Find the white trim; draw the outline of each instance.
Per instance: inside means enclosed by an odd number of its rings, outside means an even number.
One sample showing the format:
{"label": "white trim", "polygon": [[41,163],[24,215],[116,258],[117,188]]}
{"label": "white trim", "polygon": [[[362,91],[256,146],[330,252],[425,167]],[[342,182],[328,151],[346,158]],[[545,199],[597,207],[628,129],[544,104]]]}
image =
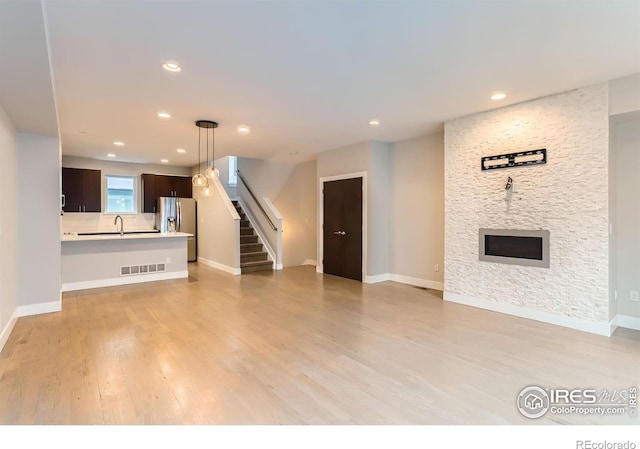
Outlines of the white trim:
{"label": "white trim", "polygon": [[304,265],[308,265],[317,266],[317,261],[312,259],[307,259],[301,264]]}
{"label": "white trim", "polygon": [[148,282],[184,278],[188,278],[189,272],[187,271],[178,271],[174,272],[170,272],[133,276],[126,276],[115,278],[110,278],[98,280],[67,283],[62,285],[62,291],[64,292],[88,289],[133,284]]}
{"label": "white trim", "polygon": [[237,220],[235,221],[240,221],[240,217],[236,209],[219,179],[220,178],[214,178],[212,181],[215,188],[216,188],[217,192],[222,198],[225,205],[232,219]]}
{"label": "white trim", "polygon": [[594,322],[576,318],[560,315],[505,303],[500,303],[478,299],[463,295],[452,293],[445,290],[442,298],[446,301],[456,303],[519,317],[561,326],[582,331],[609,337],[611,336],[611,327],[609,322]]}
{"label": "white trim", "polygon": [[268,197],[264,197],[262,198],[265,204],[270,210],[276,220],[283,220],[283,218],[279,211],[271,201]]}
{"label": "white trim", "polygon": [[16,317],[22,317],[43,314],[47,313],[58,312],[62,310],[62,306],[61,301],[54,301],[52,302],[40,303],[28,305],[18,306],[15,313]]}
{"label": "white trim", "polygon": [[367,175],[367,171],[324,177],[319,178],[319,186],[318,191],[319,195],[318,236],[319,247],[318,248],[319,262],[316,266],[316,272],[323,273],[323,265],[322,261],[324,260],[323,247],[324,204],[323,183],[331,181],[358,178],[362,178],[362,187],[363,191],[362,204],[362,217],[363,221],[362,234],[362,277],[366,283],[368,264],[367,266],[368,254],[368,243],[367,231],[368,227],[367,194],[368,190]]}
{"label": "white trim", "polygon": [[640,330],[640,318],[624,315],[616,315],[612,321],[613,328],[619,327],[636,330]]}
{"label": "white trim", "polygon": [[444,283],[425,279],[417,278],[394,274],[390,274],[390,280],[396,282],[414,286],[442,291],[444,291]]}
{"label": "white trim", "polygon": [[441,282],[411,277],[389,273],[372,276],[366,276],[364,283],[373,284],[386,281],[391,281],[414,286],[442,291],[444,290],[444,284]]}
{"label": "white trim", "polygon": [[283,218],[278,210],[268,197],[263,197],[263,201],[270,210],[276,220],[276,247],[275,249],[276,259],[274,259],[276,270],[282,270],[283,268],[282,257],[283,253],[282,244]]}
{"label": "white trim", "polygon": [[2,351],[17,321],[17,317],[15,313],[11,316],[11,317],[9,321],[0,334],[0,352]]}
{"label": "white trim", "polygon": [[234,275],[241,275],[241,268],[234,268],[202,257],[198,257],[198,262],[218,270]]}
{"label": "white trim", "polygon": [[391,274],[387,273],[378,275],[370,276],[364,276],[364,278],[363,282],[369,284],[373,284],[391,280]]}
{"label": "white trim", "polygon": [[250,210],[246,205],[242,199],[237,199],[244,212],[248,216],[249,220],[253,225],[253,227],[266,250],[273,262],[273,266],[277,269],[276,263],[277,259],[274,250],[269,243],[261,229],[255,217]]}

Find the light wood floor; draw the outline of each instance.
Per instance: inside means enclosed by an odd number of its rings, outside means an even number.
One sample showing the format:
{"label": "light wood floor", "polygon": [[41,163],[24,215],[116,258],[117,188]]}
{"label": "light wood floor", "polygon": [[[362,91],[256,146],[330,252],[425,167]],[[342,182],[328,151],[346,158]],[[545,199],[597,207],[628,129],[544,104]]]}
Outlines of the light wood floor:
{"label": "light wood floor", "polygon": [[640,336],[634,331],[618,331],[611,339],[442,301],[439,293],[390,282],[373,285],[317,274],[312,267],[297,267],[274,273],[266,272],[235,276],[190,263],[190,279],[65,293],[62,312],[19,319],[0,357],[0,423],[53,424],[466,424],[631,423],[630,418],[564,416],[529,421],[516,411],[516,398],[521,388],[533,384],[549,387],[622,388],[640,384]]}

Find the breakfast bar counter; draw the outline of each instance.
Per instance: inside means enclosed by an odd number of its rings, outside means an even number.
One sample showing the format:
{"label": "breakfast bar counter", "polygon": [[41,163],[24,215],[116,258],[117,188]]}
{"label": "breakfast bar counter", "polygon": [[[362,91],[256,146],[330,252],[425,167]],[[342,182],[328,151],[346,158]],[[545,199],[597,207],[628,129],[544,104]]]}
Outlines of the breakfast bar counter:
{"label": "breakfast bar counter", "polygon": [[192,234],[177,232],[134,231],[123,233],[66,233],[61,236],[62,292],[102,287],[188,277],[187,258],[187,240]]}

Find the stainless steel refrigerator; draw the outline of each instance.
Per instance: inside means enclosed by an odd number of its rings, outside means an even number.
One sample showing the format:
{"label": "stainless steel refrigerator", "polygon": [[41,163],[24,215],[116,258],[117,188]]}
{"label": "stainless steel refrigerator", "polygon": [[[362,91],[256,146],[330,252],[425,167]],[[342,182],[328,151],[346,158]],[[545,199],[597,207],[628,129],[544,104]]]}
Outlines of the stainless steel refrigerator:
{"label": "stainless steel refrigerator", "polygon": [[196,200],[189,198],[165,197],[160,197],[158,200],[158,211],[156,214],[156,228],[162,232],[170,232],[174,231],[188,233],[194,236],[187,238],[188,262],[197,261],[196,226],[197,221],[196,212]]}

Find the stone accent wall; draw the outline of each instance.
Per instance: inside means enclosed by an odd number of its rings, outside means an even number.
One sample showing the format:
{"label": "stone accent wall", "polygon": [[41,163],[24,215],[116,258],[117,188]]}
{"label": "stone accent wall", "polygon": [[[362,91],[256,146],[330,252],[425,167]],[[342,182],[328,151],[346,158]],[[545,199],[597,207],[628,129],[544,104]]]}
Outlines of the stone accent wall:
{"label": "stone accent wall", "polygon": [[[608,87],[605,83],[490,111],[447,121],[445,125],[445,294],[450,293],[474,299],[519,306],[574,318],[598,322],[608,322],[608,150],[609,131],[608,112]],[[550,269],[478,261],[478,228],[550,230]],[[480,167],[481,157],[534,149],[547,148],[548,164],[483,171]],[[510,203],[506,201],[505,185],[508,175],[512,177],[518,192],[513,194]]]}

